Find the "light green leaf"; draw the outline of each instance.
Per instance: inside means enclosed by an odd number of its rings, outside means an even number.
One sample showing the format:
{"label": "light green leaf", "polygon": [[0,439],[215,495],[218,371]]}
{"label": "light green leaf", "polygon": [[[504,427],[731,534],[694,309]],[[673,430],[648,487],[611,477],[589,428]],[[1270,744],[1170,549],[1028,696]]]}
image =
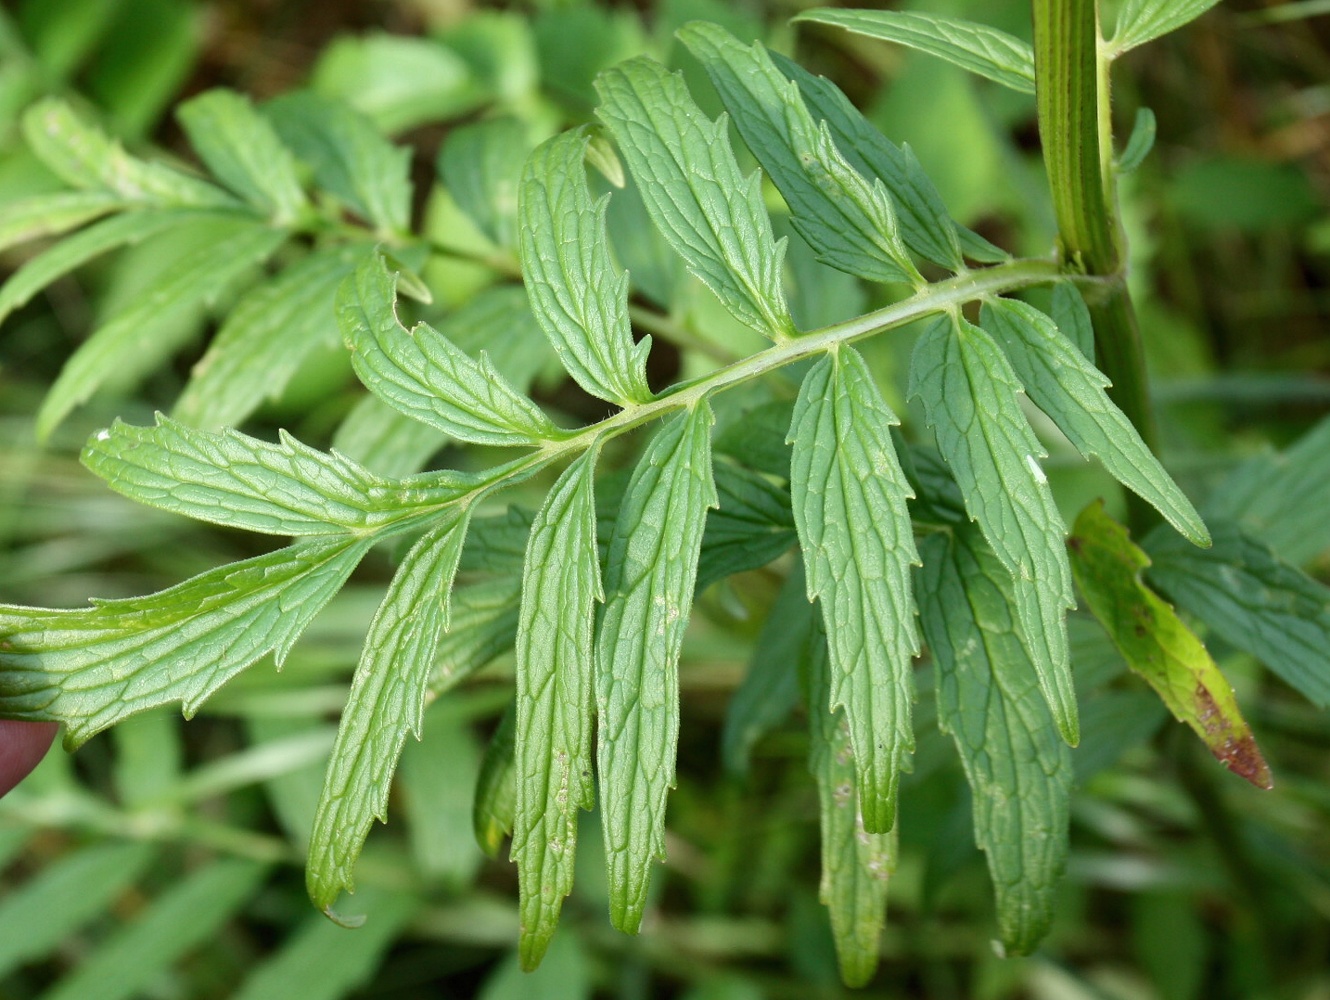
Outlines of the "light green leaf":
{"label": "light green leaf", "polygon": [[538,147],[528,159],[522,175],[519,214],[520,248],[523,274],[532,310],[566,370],[589,394],[622,405],[648,401],[652,395],[644,374],[651,338],[634,345],[628,311],[628,275],[611,264],[605,218],[609,195],[593,201],[583,167],[589,139],[584,129],[559,135]]}
{"label": "light green leaf", "polygon": [[855,791],[858,770],[849,728],[843,712],[823,710],[832,698],[834,667],[829,663],[826,636],[817,620],[796,649],[805,679],[810,731],[809,766],[818,786],[822,867],[819,896],[829,913],[842,980],[850,987],[866,986],[878,966],[880,937],[885,921],[888,880],[896,865],[897,833],[868,833]]}
{"label": "light green leaf", "polygon": [[371,918],[357,933],[351,934],[318,914],[312,914],[285,935],[280,947],[253,968],[231,1000],[340,1000],[365,986],[420,904],[416,897],[365,889],[361,901]]}
{"label": "light green leaf", "polygon": [[1259,787],[1270,788],[1272,775],[1237,705],[1232,689],[1203,645],[1169,606],[1143,582],[1141,574],[1151,561],[1130,539],[1126,529],[1109,518],[1098,500],[1079,514],[1068,543],[1076,582],[1090,610],[1104,626],[1131,668],[1150,684],[1177,719],[1191,726],[1225,767]]}
{"label": "light green leaf", "polygon": [[516,800],[515,759],[516,703],[515,698],[505,710],[484,754],[474,790],[472,814],[472,829],[477,843],[487,856],[497,859],[504,839],[512,833],[515,824]]}
{"label": "light green leaf", "polygon": [[161,332],[175,325],[184,333],[190,328],[173,323],[182,313],[207,307],[241,275],[266,260],[288,238],[286,233],[239,216],[217,216],[212,220],[196,222],[200,230],[206,225],[211,238],[201,239],[196,248],[171,264],[150,291],[139,296],[95,330],[65,364],[35,417],[38,436],[45,439],[72,409],[83,402],[108,378],[126,379],[141,374],[179,345]]}
{"label": "light green leaf", "polygon": [[408,731],[420,736],[427,687],[440,635],[448,629],[449,596],[467,528],[468,511],[453,515],[421,537],[405,556],[371,624],[338,731],[313,828],[306,871],[306,885],[312,901],[332,917],[332,907],[342,889],[354,890],[353,868],[375,817],[386,822],[388,791]]}
{"label": "light green leaf", "polygon": [[789,492],[761,474],[740,466],[722,463],[715,467],[715,483],[720,506],[708,514],[697,573],[696,587],[699,593],[726,576],[765,566],[787,551],[797,540]]}
{"label": "light green leaf", "polygon": [[597,637],[598,777],[610,890],[610,915],[614,927],[632,933],[639,928],[645,904],[651,860],[664,858],[664,818],[667,790],[673,783],[679,719],[677,664],[694,594],[696,566],[708,507],[715,506],[710,447],[711,409],[705,399],[661,428],[634,470],[610,543],[605,582],[608,598]]}
{"label": "light green leaf", "polygon": [[123,199],[109,192],[94,190],[90,191],[65,191],[36,195],[7,204],[0,220],[0,250],[4,250],[36,238],[59,235],[107,214],[129,207]]}
{"label": "light green leaf", "polygon": [[1149,581],[1230,644],[1259,658],[1274,672],[1321,708],[1330,703],[1330,589],[1278,557],[1271,549],[1233,523],[1221,520],[1215,523],[1213,548],[1199,550],[1164,529],[1154,531],[1144,542],[1153,562],[1148,574]]}
{"label": "light green leaf", "polygon": [[797,83],[805,105],[814,119],[825,123],[842,155],[862,176],[881,179],[897,211],[901,238],[914,253],[956,272],[964,268],[962,249],[974,259],[986,261],[1006,260],[1007,255],[951,220],[940,196],[909,147],[897,147],[878,131],[833,83],[813,75],[788,58],[774,52],[768,54],[783,75]]}
{"label": "light green leaf", "polygon": [[1086,359],[1093,363],[1096,355],[1092,318],[1082,295],[1072,282],[1064,281],[1054,285],[1050,309],[1050,314],[1057,327],[1077,348]]}
{"label": "light green leaf", "polygon": [[976,521],[1014,582],[1016,607],[1045,695],[1062,736],[1074,746],[1078,739],[1077,708],[1070,670],[1065,611],[1075,604],[1064,539],[1066,531],[1038,459],[1043,453],[1019,406],[1020,385],[1005,356],[987,333],[957,317],[936,320],[915,345],[911,369],[911,395],[921,399],[928,423],[934,428],[938,445],[962,492],[970,518]]}
{"label": "light green leaf", "polygon": [[28,144],[47,167],[68,184],[78,189],[108,191],[124,201],[164,207],[238,207],[236,200],[212,184],[164,164],[147,162],[127,154],[118,142],[111,140],[98,128],[85,120],[60,98],[48,97],[31,106],[23,115],[22,128]]}
{"label": "light green leaf", "polygon": [[527,125],[515,118],[496,118],[465,125],[449,132],[438,158],[438,174],[458,206],[490,240],[502,248],[517,248],[519,187],[524,163],[532,149]]}
{"label": "light green leaf", "polygon": [[1104,392],[1110,381],[1064,336],[1050,318],[1026,303],[1005,298],[985,302],[981,324],[1000,344],[1028,395],[1057,425],[1084,457],[1098,457],[1111,475],[1157,509],[1181,533],[1197,545],[1209,545],[1209,533],[1192,504],[1147,447],[1130,421]]}
{"label": "light green leaf", "polygon": [[269,121],[255,111],[249,99],[233,91],[217,88],[199,95],[180,105],[177,114],[192,146],[209,169],[221,182],[260,210],[276,224],[289,224],[297,218],[306,204],[291,153],[282,145]]}
{"label": "light green leaf", "polygon": [[137,712],[181,700],[187,718],[228,679],[271,651],[280,665],[306,625],[338,590],[372,543],[367,539],[329,538],[304,541],[281,550],[211,570],[164,591],[144,597],[98,602],[86,609],[62,610],[0,606],[0,666],[7,679],[0,701],[0,714],[14,718],[61,721],[66,724],[65,744],[72,749],[96,733]]}
{"label": "light green leaf", "polygon": [[800,698],[799,661],[795,652],[815,627],[821,611],[807,600],[805,577],[800,563],[795,563],[763,624],[743,678],[731,698],[726,712],[721,741],[721,756],[726,770],[739,775],[747,774],[753,748],[762,737],[782,723],[793,711]]}
{"label": "light green leaf", "polygon": [[376,396],[370,394],[362,397],[338,427],[333,439],[333,448],[346,456],[364,464],[377,474],[390,477],[408,476],[420,470],[425,464],[447,441],[446,436],[433,427],[419,422],[393,408]]}
{"label": "light green leaf", "polygon": [[415,480],[387,481],[335,452],[319,452],[282,431],[276,445],[230,430],[219,432],[199,431],[159,415],[155,427],[137,427],[119,421],[94,435],[85,446],[80,460],[117,492],[148,505],[198,519],[257,532],[294,536],[368,533],[417,513],[457,501],[473,488],[474,482],[457,474],[432,474]]}
{"label": "light green leaf", "polygon": [[929,535],[921,542],[920,613],[924,634],[936,665],[938,725],[953,736],[973,792],[975,842],[985,851],[995,891],[1002,942],[1007,954],[1029,954],[1045,935],[1052,921],[1058,885],[1068,857],[1069,798],[1072,779],[1071,752],[1055,735],[1049,710],[1038,690],[1037,674],[1021,631],[1011,578],[986,542],[972,526]]}
{"label": "light green leaf", "polygon": [[1324,513],[1330,506],[1330,417],[1326,417],[1281,454],[1261,454],[1243,463],[1217,489],[1207,508],[1208,513],[1240,521],[1290,563],[1301,565],[1322,554],[1330,544],[1330,520]]}
{"label": "light green leaf", "polygon": [[1021,92],[1034,94],[1034,52],[1029,44],[1007,33],[983,24],[936,14],[906,11],[856,10],[820,8],[799,13],[793,21],[811,21],[840,27],[856,33],[897,43],[939,57],[964,69]]}
{"label": "light green leaf", "polygon": [[104,943],[81,959],[74,971],[43,995],[44,1000],[126,1000],[143,995],[177,959],[218,931],[234,912],[246,903],[259,888],[266,873],[266,867],[248,860],[225,859],[213,862],[179,879],[128,923],[124,924]]}
{"label": "light green leaf", "polygon": [[746,178],[741,174],[731,148],[725,118],[712,123],[693,101],[680,74],[672,74],[653,60],[640,56],[600,73],[595,84],[602,102],[597,115],[608,125],[638,185],[651,218],[693,274],[708,285],[737,320],[778,340],[795,333],[780,283],[785,243],[775,241],[761,194],[761,176],[756,172]]}
{"label": "light green leaf", "polygon": [[366,259],[343,285],[337,296],[337,314],[344,338],[353,351],[352,362],[358,376],[377,395],[398,410],[457,439],[474,443],[504,445],[534,445],[564,436],[535,404],[511,387],[481,353],[481,361],[472,360],[444,336],[423,322],[408,331],[396,316],[396,278],[377,253]]}
{"label": "light green leaf", "polygon": [[343,102],[307,91],[301,91],[281,96],[262,107],[263,114],[272,122],[282,142],[313,169],[315,182],[384,234],[405,233],[409,228],[411,194],[409,150],[396,148],[364,117]]}
{"label": "light green leaf", "polygon": [[83,264],[108,251],[127,244],[133,244],[173,228],[207,224],[219,220],[233,221],[240,217],[230,213],[188,209],[164,209],[127,212],[102,220],[59,242],[26,262],[18,268],[0,290],[0,322],[29,301],[39,291]]}
{"label": "light green leaf", "polygon": [[718,25],[691,21],[677,35],[704,66],[745,141],[786,200],[795,229],[816,252],[818,261],[872,281],[922,281],[899,237],[894,204],[880,180],[867,180],[841,155],[826,124],[814,121],[800,96],[798,84],[782,75],[760,44],[744,45]]}
{"label": "light green leaf", "polygon": [[863,359],[854,348],[845,345],[816,364],[804,378],[787,438],[794,446],[790,477],[794,516],[803,549],[809,600],[820,599],[830,647],[831,674],[829,712],[844,707],[856,763],[858,799],[865,829],[883,834],[894,825],[897,783],[904,756],[915,748],[909,710],[913,696],[912,659],[919,649],[909,568],[918,562],[906,500],[911,495],[891,442],[890,427],[899,421],[883,399]]}
{"label": "light green leaf", "polygon": [[201,360],[194,367],[190,381],[176,401],[173,416],[189,424],[209,429],[238,425],[266,400],[275,399],[288,384],[306,358],[319,347],[339,344],[333,300],[338,286],[370,249],[366,243],[320,248],[247,292],[232,309]]}
{"label": "light green leaf", "polygon": [[1138,168],[1153,147],[1156,139],[1157,125],[1154,113],[1147,107],[1139,107],[1137,111],[1132,130],[1125,148],[1117,159],[1116,167],[1119,174],[1131,173]]}
{"label": "light green leaf", "polygon": [[519,947],[522,965],[529,971],[540,963],[556,927],[563,900],[572,888],[579,809],[590,809],[594,800],[591,744],[594,670],[593,631],[596,604],[604,600],[597,545],[593,485],[597,449],[593,447],[572,464],[556,483],[531,528],[524,566],[522,610],[516,644],[517,724],[515,743],[516,795],[512,859],[518,865],[522,932]]}
{"label": "light green leaf", "polygon": [[1217,5],[1220,0],[1123,0],[1119,10],[1113,35],[1105,47],[1107,58],[1114,59],[1129,50],[1181,27]]}
{"label": "light green leaf", "polygon": [[19,966],[45,957],[86,923],[111,908],[119,896],[137,880],[153,859],[157,848],[150,844],[109,842],[79,849],[44,865],[40,871],[20,886],[9,886],[0,908],[0,975],[7,976]]}

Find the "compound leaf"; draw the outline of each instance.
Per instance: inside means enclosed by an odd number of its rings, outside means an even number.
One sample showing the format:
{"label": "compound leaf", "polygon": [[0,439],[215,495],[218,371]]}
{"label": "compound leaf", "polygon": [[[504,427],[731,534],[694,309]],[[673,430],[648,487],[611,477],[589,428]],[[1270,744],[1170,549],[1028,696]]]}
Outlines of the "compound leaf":
{"label": "compound leaf", "polygon": [[1077,709],[1070,671],[1065,611],[1075,605],[1064,539],[1065,528],[1038,460],[1042,451],[1019,406],[1020,385],[1002,351],[987,333],[957,317],[935,321],[917,343],[912,360],[910,393],[921,399],[928,423],[935,429],[938,446],[952,470],[971,519],[976,521],[1013,580],[1019,617],[1039,675],[1041,687],[1064,739],[1073,745],[1078,741]]}
{"label": "compound leaf", "polygon": [[471,358],[438,331],[423,323],[408,331],[396,316],[396,279],[379,253],[365,259],[337,293],[337,316],[344,338],[353,352],[352,364],[364,384],[396,409],[461,441],[498,445],[533,445],[563,436],[538,407],[515,389],[495,370],[482,353],[480,362]]}
{"label": "compound leaf", "polygon": [[45,439],[74,407],[87,400],[92,393],[113,375],[120,380],[144,372],[176,346],[172,339],[161,336],[161,331],[183,313],[209,306],[242,274],[263,262],[287,240],[287,234],[240,215],[218,215],[195,222],[198,244],[163,271],[157,283],[95,330],[68,360],[43,401],[36,418],[37,435]]}
{"label": "compound leaf", "polygon": [[1007,33],[983,24],[936,14],[906,11],[852,10],[820,8],[802,12],[794,17],[794,21],[811,21],[840,27],[856,33],[897,43],[939,57],[960,67],[1017,91],[1033,94],[1035,89],[1033,50],[1029,44]]}
{"label": "compound leaf", "polygon": [[1319,707],[1330,705],[1330,590],[1275,554],[1267,545],[1243,531],[1237,524],[1221,520],[1215,523],[1213,548],[1200,550],[1163,530],[1153,532],[1145,541],[1152,563],[1147,575],[1151,582],[1226,641],[1262,660],[1269,668]]}
{"label": "compound leaf", "polygon": [[1057,886],[1068,857],[1069,795],[1073,776],[1070,750],[1055,735],[1049,710],[1038,689],[1037,674],[1021,630],[1011,577],[975,527],[963,524],[952,531],[932,533],[921,542],[920,613],[923,630],[936,666],[938,725],[953,737],[972,789],[975,841],[985,852],[995,891],[1002,942],[1007,954],[1029,954],[1046,933],[1053,917]]}
{"label": "compound leaf", "polygon": [[1178,29],[1218,4],[1219,0],[1124,0],[1119,8],[1114,33],[1105,48],[1108,58],[1115,58],[1131,49]]}
{"label": "compound leaf", "polygon": [[596,604],[603,600],[597,544],[593,481],[597,451],[593,447],[568,468],[556,483],[531,528],[524,566],[522,609],[516,643],[517,675],[517,724],[515,741],[516,795],[512,857],[518,866],[522,931],[518,950],[524,969],[539,965],[555,929],[563,900],[572,887],[579,810],[593,806],[591,737],[594,679],[593,630]]}
{"label": "compound leaf", "polygon": [[904,756],[914,748],[910,714],[912,695],[912,659],[919,649],[909,568],[918,561],[906,500],[911,495],[891,442],[890,427],[899,421],[883,399],[863,359],[852,347],[843,346],[817,363],[804,377],[787,438],[794,446],[791,468],[791,491],[795,521],[803,549],[809,600],[820,599],[830,647],[830,712],[843,707],[855,753],[859,805],[867,831],[882,834],[893,827],[898,776]]}
{"label": "compound leaf", "polygon": [[94,734],[139,711],[180,700],[188,717],[228,679],[271,651],[280,665],[305,626],[340,588],[372,543],[367,539],[339,537],[306,540],[277,551],[205,572],[172,588],[145,597],[95,602],[91,608],[64,610],[0,606],[0,666],[7,680],[0,701],[0,716],[66,723],[65,745],[75,748]]}
{"label": "compound leaf", "polygon": [[711,409],[704,399],[666,424],[656,435],[632,474],[609,545],[605,584],[608,597],[596,640],[599,791],[609,878],[611,921],[619,929],[635,933],[643,916],[651,860],[664,858],[664,818],[667,789],[673,784],[679,720],[677,664],[694,594],[696,568],[707,511],[716,502],[711,469]]}
{"label": "compound leaf", "polygon": [[205,92],[180,105],[177,115],[195,151],[219,180],[279,225],[292,223],[307,204],[296,173],[294,159],[278,138],[270,122],[254,109],[249,99],[233,91],[219,88]]}
{"label": "compound leaf", "polygon": [[411,197],[410,151],[392,146],[363,115],[342,102],[307,90],[281,96],[262,107],[284,145],[312,168],[316,183],[382,232],[390,234],[408,232]]}
{"label": "compound leaf", "polygon": [[1090,610],[1104,626],[1130,667],[1150,684],[1176,718],[1190,726],[1227,768],[1259,787],[1271,788],[1271,774],[1248,726],[1241,715],[1232,689],[1204,646],[1169,606],[1142,581],[1141,572],[1151,565],[1149,557],[1130,540],[1127,530],[1109,518],[1098,500],[1081,511],[1068,542],[1076,582]]}
{"label": "compound leaf", "polygon": [[328,914],[341,889],[353,890],[353,867],[375,817],[385,822],[390,782],[408,732],[420,736],[425,699],[440,636],[448,627],[449,594],[466,533],[468,512],[457,512],[421,537],[404,557],[369,628],[334,745],[311,834],[306,879],[310,898]]}
{"label": "compound leaf", "polygon": [[567,372],[590,394],[622,406],[651,399],[644,372],[650,338],[634,345],[628,311],[628,274],[611,264],[606,223],[608,196],[592,199],[583,164],[590,139],[584,129],[560,134],[538,147],[528,160],[522,176],[519,210],[520,249],[523,273],[533,312]]}
{"label": "compound leaf", "polygon": [[85,120],[60,98],[49,97],[37,102],[24,113],[21,125],[28,144],[47,167],[74,188],[111,192],[123,201],[163,207],[238,207],[238,202],[219,188],[203,180],[164,164],[143,161],[126,153],[119,143],[110,139],[99,129]]}
{"label": "compound leaf", "polygon": [[247,292],[230,311],[202,359],[195,364],[188,384],[176,401],[173,416],[189,424],[210,429],[238,425],[264,401],[278,396],[297,372],[302,362],[318,347],[338,345],[334,300],[339,284],[371,249],[364,243],[318,249]]}
{"label": "compound leaf", "polygon": [[885,920],[888,881],[896,863],[897,833],[868,833],[855,791],[857,769],[849,727],[843,712],[824,710],[832,697],[834,667],[829,663],[826,637],[817,619],[809,617],[810,629],[796,648],[805,679],[810,731],[809,766],[818,787],[822,866],[819,897],[828,908],[842,981],[851,987],[864,986],[872,977],[878,964],[880,939]]}
{"label": "compound leaf", "polygon": [[778,340],[794,333],[781,283],[784,242],[775,242],[761,193],[761,178],[757,171],[745,179],[735,161],[724,118],[712,123],[695,104],[679,73],[672,74],[655,61],[640,56],[600,73],[595,83],[602,102],[597,114],[610,129],[636,181],[651,218],[693,274],[708,285],[737,320]]}
{"label": "compound leaf", "polygon": [[1046,413],[1085,457],[1096,456],[1116,479],[1155,507],[1176,529],[1196,545],[1209,545],[1209,534],[1195,508],[1144,443],[1134,426],[1103,390],[1111,383],[1044,313],[1025,303],[1004,298],[985,302],[981,324],[999,342],[1030,399]]}
{"label": "compound leaf", "polygon": [[298,536],[368,532],[427,508],[454,502],[468,492],[473,483],[438,474],[400,482],[384,480],[336,452],[319,452],[282,431],[275,445],[231,430],[220,432],[200,431],[158,415],[156,427],[140,427],[118,422],[90,438],[81,456],[83,463],[116,491],[144,504],[202,520],[263,533]]}

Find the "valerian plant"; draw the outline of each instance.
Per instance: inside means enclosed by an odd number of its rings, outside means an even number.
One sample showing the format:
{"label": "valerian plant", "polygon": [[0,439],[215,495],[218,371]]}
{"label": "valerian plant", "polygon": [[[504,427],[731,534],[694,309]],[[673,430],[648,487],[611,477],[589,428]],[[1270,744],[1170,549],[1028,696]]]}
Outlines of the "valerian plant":
{"label": "valerian plant", "polygon": [[[110,377],[144,374],[177,349],[173,319],[231,295],[233,304],[170,416],[145,427],[118,422],[90,437],[84,465],[130,499],[200,520],[293,539],[286,547],[204,573],[159,593],[67,610],[0,607],[0,716],[62,722],[69,749],[136,712],[179,701],[188,716],[238,672],[271,653],[278,665],[372,547],[391,541],[404,553],[365,639],[330,759],[309,846],[306,886],[313,902],[334,918],[372,824],[386,818],[393,770],[424,709],[507,647],[516,648],[515,706],[477,796],[477,825],[491,849],[509,832],[519,879],[522,964],[541,962],[572,884],[581,810],[599,806],[613,925],[630,933],[642,926],[653,863],[662,859],[680,723],[679,660],[696,593],[729,574],[772,563],[787,580],[735,703],[740,725],[770,725],[775,689],[802,691],[822,813],[823,893],[846,982],[864,984],[875,970],[900,814],[899,777],[915,746],[912,710],[921,656],[932,664],[939,726],[952,736],[973,791],[974,836],[987,855],[1004,949],[1027,954],[1046,934],[1067,855],[1071,757],[1080,729],[1065,615],[1082,598],[1129,662],[1229,768],[1261,786],[1272,779],[1230,689],[1202,643],[1161,592],[1321,706],[1330,701],[1325,591],[1219,510],[1208,526],[1151,451],[1153,429],[1116,215],[1115,178],[1147,152],[1140,136],[1115,160],[1108,120],[1110,63],[1120,54],[1196,17],[1215,0],[1127,0],[1104,38],[1092,3],[1034,0],[1035,47],[987,26],[919,13],[810,9],[797,18],[915,47],[1036,98],[1060,239],[1055,255],[1019,260],[953,221],[914,154],[878,133],[834,85],[783,56],[699,21],[678,32],[725,105],[720,119],[702,112],[681,75],[639,56],[598,75],[596,121],[530,146],[525,129],[498,119],[460,129],[440,162],[455,201],[495,246],[499,269],[522,283],[486,293],[499,319],[412,324],[412,301],[431,294],[418,273],[436,247],[411,230],[408,156],[342,103],[301,91],[257,107],[237,93],[213,90],[182,105],[178,117],[207,175],[129,154],[63,100],[41,100],[23,118],[26,142],[68,189],[7,207],[0,242],[59,236],[0,288],[0,318],[93,257],[169,231],[193,237],[150,292],[104,321],[68,361],[36,416],[45,437]],[[233,430],[332,336],[339,336],[370,395],[324,452],[284,434],[274,443]],[[785,238],[771,219],[775,190],[794,233],[820,263],[889,290],[890,305],[806,330],[795,321]],[[1064,525],[1023,398],[1129,490],[1132,537],[1097,504]],[[580,426],[534,401],[522,344],[477,338],[475,328],[539,333],[563,370],[608,415]],[[763,338],[756,350],[681,328],[651,306],[676,264],[711,293],[736,324]],[[916,336],[908,381],[923,423],[904,428],[858,344],[908,329]],[[650,220],[665,266],[610,240],[609,210],[622,197]],[[654,334],[708,361],[683,380],[654,390],[647,375]],[[444,441],[512,456],[479,471],[417,471]],[[492,499],[545,473],[554,479],[539,510],[488,515]],[[615,440],[651,428],[627,482],[601,473]],[[712,437],[717,414],[752,425],[722,449]],[[1053,286],[1048,313],[1016,297],[1034,286]],[[731,125],[759,166],[745,174],[731,141]],[[490,574],[452,592],[459,569]]]}

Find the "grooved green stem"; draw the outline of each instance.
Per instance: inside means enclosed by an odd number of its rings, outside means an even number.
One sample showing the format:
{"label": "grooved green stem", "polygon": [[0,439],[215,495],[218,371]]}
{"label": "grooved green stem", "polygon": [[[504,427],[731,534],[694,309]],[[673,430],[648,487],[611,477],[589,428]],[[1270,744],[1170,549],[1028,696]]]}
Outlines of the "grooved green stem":
{"label": "grooved green stem", "polygon": [[[1060,250],[1068,267],[1109,281],[1106,295],[1089,302],[1095,331],[1099,366],[1112,382],[1110,395],[1136,427],[1146,444],[1155,450],[1158,432],[1149,395],[1140,332],[1126,282],[1125,254],[1120,239],[1112,161],[1107,59],[1099,50],[1098,5],[1094,0],[1032,0],[1036,87],[1040,134],[1059,232]],[[1138,536],[1158,519],[1152,508],[1128,494],[1128,507],[1132,529]]]}

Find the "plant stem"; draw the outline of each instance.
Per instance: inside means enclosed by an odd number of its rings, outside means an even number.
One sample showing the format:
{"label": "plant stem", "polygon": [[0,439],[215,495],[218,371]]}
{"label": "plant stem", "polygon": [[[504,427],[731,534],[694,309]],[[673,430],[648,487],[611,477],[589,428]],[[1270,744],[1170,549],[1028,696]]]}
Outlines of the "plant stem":
{"label": "plant stem", "polygon": [[[1125,258],[1118,221],[1111,146],[1108,59],[1099,49],[1098,4],[1089,0],[1032,0],[1035,52],[1036,93],[1040,133],[1059,232],[1060,251],[1065,263],[1074,270],[1109,280],[1104,297],[1088,302],[1094,326],[1099,367],[1112,382],[1110,394],[1153,451],[1157,446],[1157,428],[1149,394],[1140,331],[1126,282]],[[1128,493],[1129,522],[1138,537],[1159,519],[1150,506]]]}

